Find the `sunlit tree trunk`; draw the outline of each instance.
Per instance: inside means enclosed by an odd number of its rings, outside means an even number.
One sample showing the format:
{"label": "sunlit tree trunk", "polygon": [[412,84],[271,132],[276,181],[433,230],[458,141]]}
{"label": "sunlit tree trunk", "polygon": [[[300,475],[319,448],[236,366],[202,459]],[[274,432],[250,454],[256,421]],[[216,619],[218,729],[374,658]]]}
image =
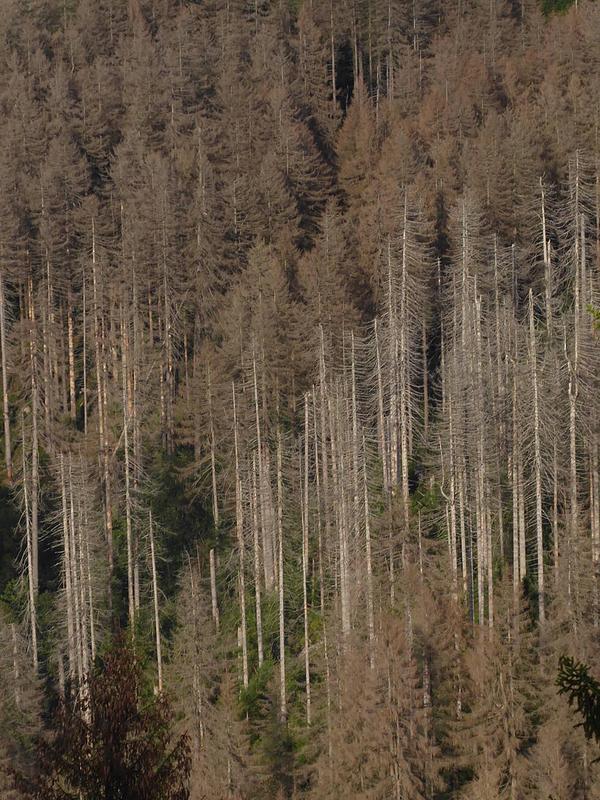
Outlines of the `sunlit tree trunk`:
{"label": "sunlit tree trunk", "polygon": [[529,335],[531,371],[533,394],[534,460],[535,486],[537,575],[538,589],[538,608],[540,624],[544,624],[545,618],[544,571],[542,499],[542,469],[540,435],[540,417],[539,408],[538,385],[537,350],[534,319],[533,296],[530,288],[529,297]]}
{"label": "sunlit tree trunk", "polygon": [[365,438],[363,434],[363,481],[364,503],[365,527],[365,555],[366,577],[367,611],[367,626],[369,641],[369,658],[371,669],[375,667],[375,656],[374,652],[375,636],[373,584],[372,550],[371,537],[370,516],[369,497],[367,475],[367,462]]}
{"label": "sunlit tree trunk", "polygon": [[239,558],[239,585],[241,624],[240,632],[242,655],[242,667],[243,687],[247,688],[249,679],[248,664],[247,630],[245,584],[245,551],[243,525],[243,511],[242,484],[240,470],[237,411],[235,385],[232,384],[234,439],[235,477],[236,512],[236,530]]}
{"label": "sunlit tree trunk", "polygon": [[216,448],[212,401],[212,393],[210,367],[207,367],[207,389],[208,401],[209,423],[210,449],[211,473],[212,500],[214,525],[218,528],[220,520],[219,517],[219,509],[217,489],[216,460],[215,452]]}
{"label": "sunlit tree trunk", "polygon": [[309,487],[308,483],[309,473],[309,404],[307,393],[304,399],[304,454],[303,477],[301,484],[303,489],[302,510],[302,562],[303,596],[304,638],[304,658],[306,693],[306,717],[307,725],[311,725],[311,690],[309,625],[308,610],[308,589],[307,585],[308,575],[309,535]]}
{"label": "sunlit tree trunk", "polygon": [[284,565],[283,530],[283,498],[282,449],[281,432],[278,423],[277,434],[277,518],[278,540],[278,611],[279,633],[280,707],[280,717],[282,721],[286,721],[287,717],[286,666],[285,644]]}
{"label": "sunlit tree trunk", "polygon": [[64,457],[62,452],[59,457],[62,510],[63,556],[63,576],[65,588],[65,594],[67,617],[67,640],[69,663],[69,675],[73,679],[77,672],[77,665],[76,640],[73,597],[71,540],[69,528],[69,520],[64,462]]}
{"label": "sunlit tree trunk", "polygon": [[12,452],[11,438],[10,415],[8,388],[7,357],[6,322],[6,298],[4,286],[4,277],[1,267],[0,270],[0,365],[2,373],[2,399],[4,438],[5,460],[8,482],[12,485],[13,477]]}
{"label": "sunlit tree trunk", "polygon": [[256,619],[257,640],[258,658],[258,664],[259,668],[262,666],[264,658],[262,614],[261,591],[261,573],[258,516],[258,501],[256,472],[257,468],[256,461],[256,455],[253,454],[252,462],[251,495],[250,501],[251,509],[253,534],[254,568],[255,605]]}
{"label": "sunlit tree trunk", "polygon": [[155,640],[157,663],[158,691],[163,692],[162,660],[161,639],[160,626],[159,607],[158,586],[154,540],[152,513],[150,509],[149,514],[149,531],[152,579],[154,615]]}
{"label": "sunlit tree trunk", "polygon": [[133,635],[135,631],[136,608],[134,582],[134,537],[132,521],[131,475],[130,468],[129,429],[128,376],[126,336],[125,322],[122,318],[121,328],[122,340],[121,352],[122,356],[122,395],[123,417],[123,439],[124,455],[125,487],[126,532],[127,554],[127,573],[128,607],[129,622]]}
{"label": "sunlit tree trunk", "polygon": [[92,217],[92,264],[93,316],[96,382],[98,432],[104,494],[104,518],[108,560],[108,597],[109,607],[112,607],[113,544],[112,502],[111,497],[111,487],[109,465],[108,440],[106,428],[104,378],[105,370],[104,346],[100,313],[98,269],[96,253],[95,221]]}
{"label": "sunlit tree trunk", "polygon": [[28,316],[30,328],[29,347],[30,378],[31,384],[31,489],[30,493],[31,511],[31,541],[32,555],[31,566],[34,592],[37,596],[38,586],[38,519],[39,497],[39,455],[38,434],[39,394],[37,368],[37,334],[35,328],[35,316],[34,311],[32,282],[30,277],[28,283]]}
{"label": "sunlit tree trunk", "polygon": [[24,506],[26,530],[27,569],[28,583],[28,594],[33,666],[36,671],[38,666],[37,625],[36,600],[36,595],[33,570],[33,552],[31,530],[29,500],[28,478],[26,461],[25,434],[24,420],[22,423],[22,437],[23,441],[22,450],[23,461],[22,466],[23,473],[22,475]]}
{"label": "sunlit tree trunk", "polygon": [[219,608],[217,594],[215,552],[214,548],[211,548],[209,554],[210,583],[211,591],[211,601],[212,615],[216,630],[218,631],[220,626]]}

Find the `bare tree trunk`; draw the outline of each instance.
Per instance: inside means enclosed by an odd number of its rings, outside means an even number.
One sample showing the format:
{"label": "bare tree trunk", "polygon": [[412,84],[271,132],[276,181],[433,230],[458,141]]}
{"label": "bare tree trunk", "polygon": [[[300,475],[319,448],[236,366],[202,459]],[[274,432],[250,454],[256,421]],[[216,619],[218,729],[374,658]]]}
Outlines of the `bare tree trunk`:
{"label": "bare tree trunk", "polygon": [[88,429],[88,397],[87,374],[87,308],[86,285],[86,273],[83,269],[82,280],[82,384],[83,406],[84,436],[87,437]]}
{"label": "bare tree trunk", "polygon": [[[570,513],[569,536],[567,541],[568,551],[568,596],[571,609],[573,592],[572,581],[572,558],[577,545],[579,522],[578,487],[577,476],[577,404],[579,388],[579,353],[580,325],[580,294],[581,294],[579,261],[585,259],[579,248],[579,223],[581,223],[581,241],[584,242],[584,226],[583,215],[576,220],[576,250],[573,325],[573,350],[571,355],[567,354],[566,337],[565,331],[565,351],[569,375],[568,389],[569,403],[569,444],[570,464],[569,479]],[[575,627],[578,622],[574,619]]]}
{"label": "bare tree trunk", "polygon": [[552,300],[552,282],[550,242],[547,235],[546,226],[545,197],[543,181],[540,177],[542,229],[543,243],[544,277],[545,291],[545,306],[546,326],[548,339],[552,339],[553,327]]}
{"label": "bare tree trunk", "polygon": [[134,585],[134,547],[132,523],[131,502],[130,471],[129,430],[128,376],[127,355],[125,322],[122,318],[121,328],[122,332],[122,394],[123,416],[123,430],[125,473],[125,499],[126,521],[127,563],[128,591],[128,608],[129,622],[132,633],[135,637],[135,625],[136,609]]}
{"label": "bare tree trunk", "polygon": [[302,549],[303,602],[304,628],[304,649],[306,696],[306,715],[307,725],[311,726],[311,687],[309,641],[307,584],[308,572],[309,526],[309,507],[308,503],[309,493],[308,481],[309,473],[309,415],[308,394],[306,394],[304,408],[305,412],[304,427],[304,469],[302,515],[303,540]]}
{"label": "bare tree trunk", "polygon": [[87,532],[89,529],[89,522],[86,509],[84,512],[84,524],[86,532],[85,543],[85,557],[87,577],[88,593],[87,600],[89,604],[90,637],[91,659],[93,664],[96,656],[96,640],[95,627],[94,604],[91,565],[91,561],[89,543],[89,535]]}
{"label": "bare tree trunk", "polygon": [[69,662],[69,675],[73,678],[76,672],[77,662],[75,632],[75,623],[73,609],[73,597],[71,555],[71,543],[69,529],[69,521],[67,500],[66,483],[63,453],[59,455],[62,507],[63,549],[63,566],[67,615],[68,650]]}
{"label": "bare tree trunk", "polygon": [[38,437],[39,392],[38,388],[36,354],[37,344],[36,339],[32,284],[30,277],[29,282],[29,316],[31,328],[30,343],[31,396],[32,430],[31,453],[32,453],[31,470],[31,568],[34,592],[37,596],[38,586],[38,513],[39,491],[39,473],[38,460],[39,456]]}
{"label": "bare tree trunk", "polygon": [[209,555],[210,579],[212,615],[216,630],[218,632],[220,623],[219,616],[219,612],[217,594],[216,577],[215,554],[214,548],[211,548]]}
{"label": "bare tree trunk", "polygon": [[67,306],[68,359],[69,389],[69,407],[70,415],[72,420],[76,420],[76,399],[75,376],[74,330],[73,319],[72,301],[71,296],[69,291]]}
{"label": "bare tree trunk", "polygon": [[74,499],[73,495],[72,458],[69,453],[68,490],[68,500],[70,524],[69,531],[71,582],[73,601],[73,613],[78,676],[80,684],[80,693],[83,688],[83,682],[86,671],[85,667],[87,660],[86,631],[81,602],[81,585],[80,560],[78,553]]}
{"label": "bare tree trunk", "polygon": [[389,470],[387,460],[387,448],[384,409],[384,397],[381,358],[378,331],[378,321],[375,317],[374,324],[374,332],[376,352],[377,383],[378,389],[377,397],[378,403],[378,434],[380,455],[382,462],[383,481],[384,489],[388,490],[390,486],[390,481]]}
{"label": "bare tree trunk", "polygon": [[332,104],[332,116],[335,120],[337,113],[337,101],[336,78],[336,64],[335,51],[334,28],[333,0],[330,0],[330,47],[331,69]]}
{"label": "bare tree trunk", "polygon": [[513,546],[512,550],[513,564],[513,587],[515,603],[518,606],[521,589],[521,583],[523,578],[521,558],[521,543],[524,539],[521,530],[521,491],[519,467],[520,454],[517,406],[517,388],[515,368],[513,363],[512,410],[512,435],[511,474],[513,518]]}
{"label": "bare tree trunk", "polygon": [[[499,420],[497,437],[498,445],[496,452],[496,496],[499,544],[501,561],[504,563],[505,542],[504,537],[503,502],[503,472],[501,466],[503,456],[505,452],[507,439],[506,428],[506,387],[501,365],[506,356],[502,345],[500,311],[500,290],[498,268],[498,260],[497,237],[494,237],[494,309],[496,380],[496,389],[495,396],[496,402],[494,412]],[[490,373],[493,367],[490,362]]]}
{"label": "bare tree trunk", "polygon": [[242,671],[244,688],[248,687],[249,678],[248,667],[247,632],[245,586],[245,552],[243,528],[243,516],[242,487],[239,458],[238,430],[235,385],[232,383],[233,412],[234,422],[235,481],[236,485],[236,530],[239,554],[239,581],[241,625]]}
{"label": "bare tree trunk", "polygon": [[285,644],[285,618],[284,595],[284,573],[283,566],[284,562],[283,539],[283,489],[282,466],[282,453],[281,432],[278,424],[277,435],[277,514],[278,536],[278,549],[279,553],[278,564],[279,573],[278,578],[279,627],[280,706],[280,717],[282,722],[287,721],[286,677]]}
{"label": "bare tree trunk", "polygon": [[553,469],[553,492],[552,515],[553,551],[554,559],[554,586],[556,591],[558,586],[559,574],[559,543],[558,528],[559,524],[558,509],[558,454],[557,441],[555,436],[553,444],[553,459],[552,463]]}
{"label": "bare tree trunk", "polygon": [[[388,290],[389,344],[389,362],[390,408],[389,424],[390,428],[390,483],[393,488],[398,484],[398,438],[397,419],[398,397],[398,338],[395,301],[393,288],[392,271],[391,240],[388,236],[387,248]],[[400,398],[401,403],[404,398]]]}
{"label": "bare tree trunk", "polygon": [[96,258],[95,221],[92,217],[92,263],[94,340],[95,354],[98,428],[101,466],[102,466],[104,494],[104,516],[108,561],[108,572],[107,589],[109,608],[112,608],[113,543],[112,508],[107,430],[106,432],[104,378],[105,370],[104,345],[100,315],[98,277],[98,267]]}
{"label": "bare tree trunk", "polygon": [[262,666],[264,658],[261,594],[261,570],[260,557],[258,511],[257,479],[256,476],[256,456],[254,453],[252,461],[251,498],[250,498],[252,514],[253,542],[254,548],[254,574],[255,596],[256,623],[257,635],[258,663],[259,668]]}
{"label": "bare tree trunk", "polygon": [[369,658],[371,670],[375,667],[374,652],[375,636],[374,613],[373,590],[372,552],[371,541],[370,514],[367,475],[366,450],[365,438],[363,434],[363,479],[364,501],[365,527],[366,578],[367,580],[367,625],[369,640]]}
{"label": "bare tree trunk", "polygon": [[408,288],[407,226],[407,209],[408,199],[405,191],[402,243],[401,278],[400,301],[400,334],[398,342],[399,352],[400,398],[400,425],[402,492],[404,510],[405,526],[407,533],[409,529],[409,496],[408,465],[409,457],[412,453],[412,396],[410,371],[411,363],[408,356],[409,340],[409,315],[407,298]]}
{"label": "bare tree trunk", "polygon": [[485,428],[484,390],[482,370],[483,357],[482,350],[481,317],[481,298],[476,298],[476,332],[477,354],[476,368],[478,392],[479,444],[479,473],[482,519],[484,526],[483,530],[485,537],[484,546],[487,577],[488,626],[493,629],[494,621],[494,597],[493,574],[493,546],[491,516],[489,500],[489,491],[485,453],[485,442],[484,438]]}
{"label": "bare tree trunk", "polygon": [[537,370],[537,351],[534,321],[533,294],[530,288],[529,295],[529,323],[530,355],[532,375],[534,430],[534,462],[536,509],[536,540],[537,560],[538,606],[540,625],[545,622],[544,570],[543,533],[542,502],[542,493],[540,431],[538,385]]}
{"label": "bare tree trunk", "polygon": [[[449,453],[450,461],[449,466],[450,476],[449,539],[451,547],[452,557],[452,565],[453,585],[455,594],[457,594],[457,574],[458,568],[457,559],[458,555],[457,550],[456,498],[456,490],[455,481],[456,471],[454,450],[455,448],[453,418],[453,400],[451,396],[447,399],[447,406],[449,422]],[[466,592],[466,566],[463,560],[463,592]]]}
{"label": "bare tree trunk", "polygon": [[523,579],[527,573],[526,552],[526,532],[525,509],[525,486],[523,464],[523,453],[519,444],[517,455],[517,468],[519,492],[519,545],[520,571],[521,579]]}
{"label": "bare tree trunk", "polygon": [[344,635],[349,634],[351,629],[350,618],[350,605],[347,566],[347,537],[344,489],[343,454],[341,450],[342,438],[339,431],[339,399],[336,395],[335,405],[330,401],[329,406],[331,437],[331,456],[333,480],[333,495],[337,501],[336,505],[338,534],[339,580],[342,629]]}
{"label": "bare tree trunk", "polygon": [[211,469],[213,516],[215,527],[219,528],[219,511],[217,490],[216,467],[215,452],[216,446],[212,407],[212,395],[210,371],[210,367],[207,367],[207,388],[208,400],[210,447]]}
{"label": "bare tree trunk", "polygon": [[[353,331],[351,334],[351,409],[352,431],[352,471],[354,536],[354,540],[358,541],[360,530],[359,489],[360,472],[359,463],[359,444],[356,381],[355,346],[355,341]],[[308,417],[306,417],[306,424],[308,424]]]}
{"label": "bare tree trunk", "polygon": [[428,441],[429,427],[429,384],[428,365],[427,342],[427,326],[425,317],[423,315],[422,326],[422,334],[421,338],[422,358],[423,384],[423,436],[426,443]]}
{"label": "bare tree trunk", "polygon": [[257,526],[258,524],[258,511],[260,507],[260,519],[264,577],[266,591],[272,590],[274,583],[274,554],[272,550],[272,530],[266,509],[266,483],[267,477],[264,472],[263,453],[263,445],[260,421],[260,412],[258,396],[257,370],[255,353],[253,347],[253,368],[255,413],[257,440],[257,471],[258,475],[256,500],[257,504]]}
{"label": "bare tree trunk", "polygon": [[154,542],[152,513],[150,509],[149,514],[149,532],[151,556],[152,579],[153,593],[154,617],[155,637],[157,662],[158,680],[158,689],[159,693],[163,691],[162,662],[161,640],[159,610],[158,585]]}
{"label": "bare tree trunk", "polygon": [[400,311],[399,366],[400,385],[399,389],[400,423],[401,468],[402,494],[405,533],[407,537],[409,530],[409,511],[410,507],[409,486],[409,472],[408,468],[409,452],[411,406],[410,367],[407,357],[408,339],[408,314],[406,298],[407,294],[407,198],[405,194],[403,229],[402,240],[401,285]]}
{"label": "bare tree trunk", "polygon": [[38,661],[37,633],[36,595],[33,572],[33,552],[30,519],[28,481],[26,459],[25,437],[24,420],[22,426],[23,445],[22,450],[23,462],[22,466],[23,470],[23,488],[26,529],[27,563],[28,571],[28,592],[33,664],[35,672],[37,671]]}
{"label": "bare tree trunk", "polygon": [[323,504],[325,528],[325,546],[328,547],[330,542],[331,520],[331,514],[329,484],[328,451],[327,444],[327,423],[329,416],[329,402],[326,379],[325,351],[323,329],[322,324],[320,327],[319,392],[320,414],[321,458],[321,469],[323,493]]}
{"label": "bare tree trunk", "polygon": [[594,436],[590,449],[590,489],[591,511],[592,551],[592,560],[594,588],[594,623],[596,627],[600,624],[600,604],[599,587],[600,576],[599,572],[600,566],[600,486],[599,463],[599,448],[597,435]]}
{"label": "bare tree trunk", "polygon": [[167,246],[165,225],[163,219],[162,235],[163,265],[163,285],[165,318],[164,323],[164,337],[166,362],[165,367],[166,419],[167,452],[172,453],[174,445],[174,418],[173,414],[174,384],[173,337],[170,300],[168,284],[168,273],[166,255]]}
{"label": "bare tree trunk", "polygon": [[6,328],[6,300],[4,288],[4,277],[0,267],[0,356],[1,360],[0,364],[2,372],[2,399],[5,453],[5,461],[8,481],[11,485],[13,481],[12,449],[11,440],[10,417],[8,390],[7,357]]}

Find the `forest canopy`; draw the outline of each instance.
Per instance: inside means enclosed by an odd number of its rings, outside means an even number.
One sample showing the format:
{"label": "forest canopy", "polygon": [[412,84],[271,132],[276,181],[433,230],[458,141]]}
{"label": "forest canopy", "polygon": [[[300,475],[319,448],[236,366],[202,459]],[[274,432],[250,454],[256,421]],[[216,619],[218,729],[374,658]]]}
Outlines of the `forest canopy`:
{"label": "forest canopy", "polygon": [[[138,692],[108,692],[106,719],[132,722],[131,738],[156,742],[153,764],[180,742],[179,772],[157,792],[192,800],[333,800],[345,796],[362,800],[593,800],[600,797],[598,747],[568,706],[578,685],[597,687],[600,637],[600,301],[600,2],[518,0],[4,0],[0,25],[0,796],[21,800],[54,771],[38,757],[66,720],[78,720],[90,753],[104,763],[89,698],[102,695],[105,657],[116,634],[131,641]],[[558,668],[573,692],[558,692]]]}

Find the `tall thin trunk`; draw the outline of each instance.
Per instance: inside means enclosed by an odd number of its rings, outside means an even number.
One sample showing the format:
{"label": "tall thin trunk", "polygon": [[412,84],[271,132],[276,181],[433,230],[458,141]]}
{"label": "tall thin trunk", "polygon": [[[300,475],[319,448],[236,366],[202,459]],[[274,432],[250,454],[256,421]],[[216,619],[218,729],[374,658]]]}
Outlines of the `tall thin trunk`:
{"label": "tall thin trunk", "polygon": [[407,274],[408,267],[407,260],[407,197],[405,193],[402,244],[400,310],[399,365],[400,385],[399,389],[400,421],[401,471],[403,511],[404,517],[405,535],[408,535],[410,502],[409,493],[409,471],[408,467],[409,453],[409,444],[411,421],[411,405],[410,364],[407,357],[408,343]]}
{"label": "tall thin trunk", "polygon": [[544,275],[545,297],[545,306],[546,326],[548,337],[551,340],[553,329],[552,298],[552,291],[551,252],[551,247],[546,228],[545,192],[542,179],[540,176],[541,202],[541,207],[543,247]]}
{"label": "tall thin trunk", "polygon": [[245,587],[245,552],[243,524],[242,484],[240,471],[239,454],[238,429],[235,384],[232,383],[234,438],[236,501],[236,531],[239,555],[239,581],[241,628],[242,671],[244,689],[248,687],[249,679],[248,664],[247,629]]}
{"label": "tall thin trunk", "polygon": [[10,416],[8,389],[7,357],[6,326],[6,300],[4,286],[4,275],[0,267],[0,363],[2,374],[2,399],[5,453],[5,460],[8,482],[12,485],[13,479],[12,450],[11,439]]}
{"label": "tall thin trunk", "polygon": [[488,625],[491,629],[494,624],[494,597],[493,574],[493,541],[492,536],[491,513],[489,505],[489,492],[485,454],[486,450],[484,436],[485,430],[484,383],[483,385],[482,364],[483,359],[482,350],[481,315],[481,300],[479,296],[476,300],[476,332],[477,354],[476,367],[479,404],[478,422],[480,427],[479,432],[479,459],[478,472],[480,484],[480,492],[483,527],[485,539],[484,543],[485,559],[487,574],[487,591]]}
{"label": "tall thin trunk", "polygon": [[174,416],[173,412],[174,388],[173,333],[171,315],[171,301],[168,284],[167,249],[166,227],[163,218],[162,232],[163,278],[164,310],[165,317],[164,322],[165,370],[165,389],[166,401],[165,405],[166,415],[166,433],[167,451],[172,454],[174,445]]}
{"label": "tall thin trunk", "polygon": [[67,617],[68,652],[69,662],[69,677],[74,677],[76,672],[77,664],[75,630],[75,624],[73,608],[72,567],[71,541],[69,529],[69,520],[67,500],[66,483],[63,453],[59,457],[61,489],[62,507],[63,553],[63,572]]}
{"label": "tall thin trunk", "polygon": [[259,538],[258,505],[256,454],[253,454],[252,463],[251,494],[250,502],[251,506],[253,535],[254,565],[255,606],[256,618],[257,643],[258,657],[258,664],[259,668],[262,666],[264,658],[262,614],[261,589],[261,571]]}
{"label": "tall thin trunk", "polygon": [[592,561],[594,588],[594,623],[597,627],[600,623],[600,575],[599,571],[600,567],[600,485],[599,462],[599,448],[597,435],[595,435],[590,448],[590,492],[592,547]]}
{"label": "tall thin trunk", "polygon": [[76,415],[76,399],[75,376],[75,360],[74,333],[73,314],[71,294],[69,290],[67,309],[67,323],[68,345],[68,367],[69,399],[69,408],[71,419],[75,421]]}
{"label": "tall thin trunk", "polygon": [[423,315],[422,324],[422,333],[421,338],[422,360],[423,384],[423,436],[426,443],[428,441],[429,425],[429,382],[428,365],[427,342],[427,325],[425,317]]}
{"label": "tall thin trunk", "polygon": [[552,464],[553,486],[552,515],[552,526],[554,562],[553,566],[554,572],[554,586],[556,591],[558,586],[559,574],[559,534],[558,529],[559,525],[558,504],[558,449],[556,436],[553,443],[553,457]]}
{"label": "tall thin trunk", "polygon": [[390,483],[392,487],[396,487],[398,480],[398,445],[397,412],[399,401],[398,396],[398,340],[396,306],[396,301],[393,288],[392,269],[391,240],[388,236],[387,249],[387,276],[388,286],[387,293],[389,336],[389,382],[390,390],[389,407],[390,411],[389,420],[390,448]]}
{"label": "tall thin trunk", "polygon": [[[576,234],[576,247],[573,323],[573,345],[572,352],[566,356],[569,375],[568,389],[569,405],[569,485],[570,507],[569,536],[567,541],[568,551],[568,597],[571,606],[573,596],[572,575],[573,555],[577,548],[577,541],[579,522],[579,512],[577,466],[577,407],[579,388],[579,358],[581,285],[580,280],[580,261],[585,259],[583,244],[585,240],[584,222],[583,215],[577,217]],[[581,231],[581,244],[578,236]],[[567,350],[565,337],[565,351]]]}
{"label": "tall thin trunk", "polygon": [[360,524],[359,493],[360,472],[359,461],[359,443],[357,399],[355,341],[353,331],[351,334],[351,408],[352,430],[352,471],[354,536],[355,540],[359,538]]}
{"label": "tall thin trunk", "polygon": [[375,638],[373,587],[372,552],[371,540],[370,513],[367,474],[367,463],[365,438],[363,434],[363,481],[364,503],[365,527],[365,541],[367,596],[367,625],[369,640],[369,658],[371,670],[375,665],[374,648]]}
{"label": "tall thin trunk", "polygon": [[72,464],[72,457],[69,453],[68,486],[68,495],[70,554],[71,582],[73,602],[74,626],[78,676],[80,683],[80,692],[83,688],[83,679],[86,672],[87,654],[87,633],[81,601],[82,594],[81,589],[80,556],[78,543],[73,487]]}
{"label": "tall thin trunk", "polygon": [[380,456],[382,463],[382,468],[384,489],[389,489],[390,481],[389,470],[387,460],[387,448],[384,409],[384,398],[383,381],[378,330],[378,321],[375,317],[374,324],[374,333],[376,352],[377,385],[378,389],[377,393],[378,411],[378,433]]}
{"label": "tall thin trunk", "polygon": [[308,394],[306,394],[304,408],[305,412],[304,427],[304,464],[302,516],[303,527],[302,561],[303,591],[304,639],[304,650],[306,693],[306,715],[307,725],[311,725],[311,687],[309,639],[307,581],[308,577],[309,526],[309,507],[308,503],[309,493],[308,481],[309,475],[309,407]]}
{"label": "tall thin trunk", "polygon": [[[452,569],[454,592],[456,596],[457,593],[457,575],[458,567],[456,506],[456,478],[455,451],[453,416],[453,399],[451,395],[447,401],[448,416],[449,422],[449,470],[450,474],[449,519],[449,539],[451,547],[452,557]],[[466,584],[465,565],[463,562],[463,592],[466,592]]]}
{"label": "tall thin trunk", "polygon": [[30,345],[32,433],[31,446],[31,543],[32,553],[31,564],[34,592],[37,596],[38,586],[38,516],[39,494],[39,468],[38,429],[39,395],[37,374],[36,351],[37,344],[36,339],[32,284],[30,278],[29,283],[29,315],[31,328]]}
{"label": "tall thin trunk", "polygon": [[[320,424],[321,448],[321,469],[323,496],[323,505],[325,529],[325,535],[324,539],[327,548],[330,540],[331,522],[331,514],[329,484],[328,451],[327,444],[327,428],[329,405],[326,376],[325,353],[323,326],[319,325],[320,337],[319,382]],[[316,464],[317,471],[320,465]]]}
{"label": "tall thin trunk", "polygon": [[336,77],[336,64],[335,49],[334,26],[333,0],[330,0],[330,48],[331,70],[332,116],[335,120],[337,113],[337,100]]}
{"label": "tall thin trunk", "polygon": [[159,608],[158,585],[154,541],[152,513],[150,509],[149,514],[149,531],[151,558],[152,577],[154,616],[155,638],[157,663],[158,683],[158,691],[163,692],[162,660]]}
{"label": "tall thin trunk", "polygon": [[283,567],[284,561],[283,538],[283,488],[282,465],[282,451],[281,432],[278,424],[277,433],[277,515],[278,537],[278,594],[279,616],[279,657],[280,679],[280,717],[283,722],[287,719],[286,676],[285,642],[284,572]]}
{"label": "tall thin trunk", "polygon": [[87,309],[86,286],[86,274],[84,269],[82,279],[82,402],[83,408],[84,436],[87,437],[88,429],[88,397],[87,374]]}
{"label": "tall thin trunk", "polygon": [[23,446],[22,450],[23,460],[22,469],[23,467],[23,489],[25,512],[28,580],[28,593],[33,665],[37,672],[38,661],[37,630],[36,596],[33,572],[33,554],[30,517],[27,467],[25,453],[25,435],[24,422],[22,422],[23,430]]}
{"label": "tall thin trunk", "polygon": [[253,372],[255,413],[257,440],[257,473],[258,477],[257,484],[257,515],[260,508],[260,522],[264,577],[266,590],[271,591],[275,582],[274,569],[274,559],[271,521],[266,510],[266,489],[267,475],[265,475],[263,446],[258,395],[257,365],[255,353],[253,347]]}
{"label": "tall thin trunk", "polygon": [[214,548],[211,548],[209,555],[210,580],[212,615],[216,630],[218,631],[220,624],[216,580],[216,574],[215,553]]}
{"label": "tall thin trunk", "polygon": [[122,344],[121,348],[122,358],[122,394],[123,416],[123,429],[125,480],[126,539],[127,547],[127,575],[128,597],[128,615],[132,634],[135,635],[135,625],[136,609],[134,585],[134,547],[132,521],[130,466],[129,433],[128,373],[125,322],[122,318],[121,328],[122,332]]}
{"label": "tall thin trunk", "polygon": [[536,337],[534,323],[534,314],[532,289],[529,290],[529,328],[531,368],[533,396],[534,436],[534,462],[536,509],[536,539],[538,594],[538,603],[539,619],[542,625],[545,620],[544,571],[543,534],[542,501],[542,471],[540,436],[539,401],[538,391],[537,354]]}
{"label": "tall thin trunk", "polygon": [[[88,589],[87,600],[89,607],[90,638],[91,658],[93,664],[96,656],[96,637],[95,626],[94,603],[92,577],[89,541],[89,535],[86,533],[85,542],[85,557]],[[89,522],[86,508],[84,507],[84,525],[87,533],[89,529]]]}
{"label": "tall thin trunk", "polygon": [[212,404],[212,393],[211,384],[210,367],[207,367],[207,390],[208,400],[209,422],[210,448],[211,470],[212,499],[213,511],[213,518],[216,529],[219,527],[219,510],[217,488],[216,465],[216,457],[215,452],[216,448]]}
{"label": "tall thin trunk", "polygon": [[512,392],[512,432],[511,473],[513,512],[513,586],[515,603],[518,604],[523,579],[525,575],[524,552],[524,543],[525,537],[522,528],[522,515],[521,510],[523,506],[521,474],[520,433],[518,422],[518,410],[517,406],[518,400],[516,372],[516,365],[513,361]]}
{"label": "tall thin trunk", "polygon": [[348,635],[351,629],[349,587],[347,556],[347,535],[346,524],[345,493],[344,459],[342,449],[342,438],[340,434],[339,407],[339,399],[336,395],[335,402],[329,401],[329,409],[331,436],[331,455],[333,486],[333,496],[337,499],[336,506],[336,522],[338,530],[338,557],[340,598],[342,629],[344,636]]}
{"label": "tall thin trunk", "polygon": [[112,608],[113,542],[112,505],[107,430],[106,432],[104,379],[105,373],[104,342],[100,314],[98,266],[96,256],[95,221],[92,217],[92,274],[94,342],[95,356],[98,432],[104,494],[104,514],[105,534],[107,546],[108,564],[107,591],[109,608]]}

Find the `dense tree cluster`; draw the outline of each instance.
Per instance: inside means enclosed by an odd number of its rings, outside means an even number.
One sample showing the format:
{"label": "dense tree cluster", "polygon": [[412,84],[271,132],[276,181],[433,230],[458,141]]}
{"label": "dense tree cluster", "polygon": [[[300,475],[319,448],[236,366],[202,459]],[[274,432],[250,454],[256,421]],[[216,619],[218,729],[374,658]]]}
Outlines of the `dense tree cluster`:
{"label": "dense tree cluster", "polygon": [[114,628],[128,628],[156,691],[174,695],[180,728],[190,734],[193,798],[435,798],[592,800],[600,795],[595,749],[574,722],[554,683],[561,654],[597,664],[600,617],[600,358],[593,316],[600,285],[600,4],[582,0],[560,15],[545,16],[539,0],[64,0],[5,0],[0,21],[0,367],[2,380],[0,762],[37,776],[30,743],[60,703],[82,702],[94,663]]}
{"label": "dense tree cluster", "polygon": [[174,740],[171,731],[173,715],[165,695],[146,697],[139,661],[130,645],[122,638],[107,648],[99,666],[90,671],[74,695],[60,698],[52,717],[52,733],[48,738],[44,734],[37,737],[36,748],[38,767],[31,777],[14,770],[15,784],[29,797],[39,800],[70,800],[74,797],[85,800],[188,800],[190,760],[188,736],[184,734]]}

